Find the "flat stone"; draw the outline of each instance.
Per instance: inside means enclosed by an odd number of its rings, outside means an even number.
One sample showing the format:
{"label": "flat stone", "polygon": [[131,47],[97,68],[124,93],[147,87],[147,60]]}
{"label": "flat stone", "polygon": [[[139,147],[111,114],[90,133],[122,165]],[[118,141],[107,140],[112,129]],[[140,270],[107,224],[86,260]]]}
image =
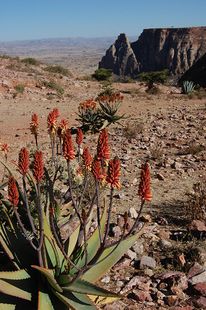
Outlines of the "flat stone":
{"label": "flat stone", "polygon": [[201,296],[201,297],[196,300],[195,303],[195,304],[203,310],[204,309],[206,309],[206,297]]}
{"label": "flat stone", "polygon": [[189,230],[193,231],[197,231],[201,232],[206,231],[206,226],[204,222],[199,220],[193,220],[189,226],[188,227]]}
{"label": "flat stone", "polygon": [[197,283],[194,287],[195,290],[201,295],[205,297],[206,297],[206,282],[202,282],[204,283]]}
{"label": "flat stone", "polygon": [[189,269],[188,275],[187,275],[189,279],[199,274],[200,274],[206,270],[198,263],[196,261],[193,266]]}
{"label": "flat stone", "polygon": [[195,276],[190,279],[190,282],[194,285],[198,283],[206,282],[206,271],[202,272],[202,273]]}
{"label": "flat stone", "polygon": [[138,215],[138,214],[135,208],[133,207],[132,206],[129,210],[129,217],[133,219],[136,219]]}
{"label": "flat stone", "polygon": [[138,255],[142,255],[144,252],[144,246],[142,241],[138,240],[139,241],[136,241],[132,247],[133,251]]}
{"label": "flat stone", "polygon": [[125,256],[127,256],[125,257],[132,259],[130,260],[135,260],[137,258],[137,254],[133,251],[130,249],[126,252]]}
{"label": "flat stone", "polygon": [[137,290],[133,290],[133,292],[132,292],[134,297],[133,298],[138,301],[142,302],[149,301],[149,302],[152,301],[152,298],[149,292],[147,291]]}
{"label": "flat stone", "polygon": [[155,269],[157,264],[156,265],[156,260],[154,258],[147,256],[142,256],[141,260],[140,261],[140,269],[150,268],[151,269]]}

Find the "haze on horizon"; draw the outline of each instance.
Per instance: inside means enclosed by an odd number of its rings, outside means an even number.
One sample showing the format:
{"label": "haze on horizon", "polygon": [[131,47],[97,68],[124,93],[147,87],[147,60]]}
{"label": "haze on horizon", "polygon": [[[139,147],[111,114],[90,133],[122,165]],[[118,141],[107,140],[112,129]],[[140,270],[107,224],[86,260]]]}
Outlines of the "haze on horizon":
{"label": "haze on horizon", "polygon": [[74,1],[62,0],[37,0],[33,1],[23,0],[8,0],[6,1],[0,0],[1,5],[0,16],[0,26],[1,30],[0,37],[1,42],[6,41],[29,40],[49,38],[83,37],[87,38],[92,37],[113,37],[123,32],[130,36],[139,35],[144,28],[181,27],[206,26],[205,12],[206,12],[206,0],[146,0],[142,1],[138,0],[101,0],[78,0]]}

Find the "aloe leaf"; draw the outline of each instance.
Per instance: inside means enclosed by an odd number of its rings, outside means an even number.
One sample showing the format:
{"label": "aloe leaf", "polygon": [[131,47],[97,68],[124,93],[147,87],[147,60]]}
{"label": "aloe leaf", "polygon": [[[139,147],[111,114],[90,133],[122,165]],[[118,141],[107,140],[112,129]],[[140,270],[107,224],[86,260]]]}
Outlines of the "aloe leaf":
{"label": "aloe leaf", "polygon": [[48,293],[42,292],[44,291],[39,290],[38,293],[38,306],[37,310],[54,310],[54,308],[52,304],[52,302],[50,298]]}
{"label": "aloe leaf", "polygon": [[32,265],[31,267],[37,270],[42,274],[45,276],[49,283],[55,290],[59,292],[63,292],[62,288],[59,285],[54,277],[54,273],[53,270],[44,268],[39,266]]}
{"label": "aloe leaf", "polygon": [[18,271],[0,272],[0,279],[5,279],[16,280],[20,280],[29,279],[30,277],[30,275],[25,271],[27,270],[18,270]]}
{"label": "aloe leaf", "polygon": [[98,259],[94,266],[84,273],[81,279],[85,280],[89,282],[95,282],[109,270],[114,264],[118,262],[118,261],[122,256],[135,242],[143,232],[143,230],[140,231],[140,232],[127,238],[119,243],[119,244],[111,246],[105,249]]}
{"label": "aloe leaf", "polygon": [[15,310],[16,305],[12,304],[10,304],[0,303],[0,310]]}
{"label": "aloe leaf", "polygon": [[[100,246],[99,231],[97,227],[91,237],[87,240],[87,248],[88,258],[88,262],[90,262],[97,252]],[[105,207],[104,210],[100,223],[100,229],[102,236],[105,228],[107,211]],[[85,260],[85,254],[83,248],[82,249],[81,253],[82,251],[84,254],[84,255],[79,258],[76,264],[78,268],[80,268],[84,266]]]}
{"label": "aloe leaf", "polygon": [[71,284],[65,287],[62,287],[64,291],[68,291],[67,290],[74,292],[90,295],[100,296],[109,297],[107,296],[114,297],[118,298],[120,297],[116,294],[104,289],[86,281],[85,280],[77,279]]}
{"label": "aloe leaf", "polygon": [[[48,254],[50,259],[53,265],[54,263],[55,265],[56,256],[58,256],[60,266],[61,265],[62,265],[65,260],[64,256],[61,250],[57,244],[57,243],[53,235],[49,225],[48,222],[46,215],[44,213],[44,233],[46,237],[50,242],[49,244],[46,240],[46,244],[47,254]],[[52,244],[53,246],[50,245]],[[54,249],[55,246],[55,251]]]}
{"label": "aloe leaf", "polygon": [[6,282],[7,281],[0,280],[0,292],[5,294],[19,298],[30,301],[31,299],[31,293],[30,293],[19,288],[18,287]]}
{"label": "aloe leaf", "polygon": [[102,305],[106,304],[111,303],[121,298],[123,296],[115,296],[117,297],[107,296],[108,297],[100,296],[88,295],[89,298],[94,302],[95,302],[96,305]]}
{"label": "aloe leaf", "polygon": [[80,225],[78,225],[78,226],[69,237],[65,244],[65,250],[67,254],[67,255],[69,258],[72,253],[76,245],[78,238],[80,229]]}
{"label": "aloe leaf", "polygon": [[4,251],[10,259],[12,261],[14,260],[14,256],[11,250],[10,250],[8,241],[1,227],[0,228],[0,243]]}
{"label": "aloe leaf", "polygon": [[54,292],[54,293],[59,299],[59,300],[63,302],[66,306],[71,307],[76,310],[95,310],[97,309],[95,305],[87,295],[83,294],[67,292],[64,292],[64,295],[57,292]]}

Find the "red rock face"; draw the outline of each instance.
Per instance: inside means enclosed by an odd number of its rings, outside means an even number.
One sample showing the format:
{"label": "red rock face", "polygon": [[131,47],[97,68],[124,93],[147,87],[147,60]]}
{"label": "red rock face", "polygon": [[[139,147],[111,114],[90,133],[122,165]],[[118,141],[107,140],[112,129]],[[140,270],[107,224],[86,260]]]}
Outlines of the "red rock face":
{"label": "red rock face", "polygon": [[134,76],[141,72],[156,71],[167,69],[174,75],[181,75],[193,65],[206,51],[206,27],[193,27],[191,28],[182,28],[148,29],[144,30],[137,41],[130,43],[125,34],[121,34],[113,45],[109,48],[99,64],[99,68],[105,68],[112,69],[115,74],[122,76]]}

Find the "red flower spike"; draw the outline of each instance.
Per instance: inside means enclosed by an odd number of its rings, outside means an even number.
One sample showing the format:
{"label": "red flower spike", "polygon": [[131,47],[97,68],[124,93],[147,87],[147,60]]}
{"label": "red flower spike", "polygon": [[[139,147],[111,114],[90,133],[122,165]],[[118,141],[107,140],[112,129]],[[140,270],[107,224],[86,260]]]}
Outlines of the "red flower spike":
{"label": "red flower spike", "polygon": [[103,180],[105,177],[104,172],[102,168],[101,161],[96,158],[93,160],[92,167],[92,172],[95,179],[99,181]]}
{"label": "red flower spike", "polygon": [[38,116],[35,112],[32,116],[30,124],[30,129],[32,134],[37,135],[38,131],[39,124],[38,117]]}
{"label": "red flower spike", "polygon": [[108,139],[108,133],[106,129],[103,129],[100,133],[97,146],[97,158],[100,160],[109,160],[110,156],[110,151]]}
{"label": "red flower spike", "polygon": [[77,128],[76,141],[77,145],[80,146],[82,144],[83,140],[83,133],[81,129],[82,128]]}
{"label": "red flower spike", "polygon": [[120,179],[119,181],[120,175],[120,159],[119,161],[118,157],[113,158],[115,159],[109,161],[108,172],[106,179],[107,183],[109,183],[113,189],[114,188],[120,189]]}
{"label": "red flower spike", "polygon": [[88,147],[86,147],[85,149],[84,147],[82,158],[83,156],[83,159],[84,165],[87,170],[90,170],[91,169],[92,161],[92,157],[89,151]]}
{"label": "red flower spike", "polygon": [[150,168],[149,163],[145,163],[142,167],[140,179],[139,189],[138,192],[139,197],[140,195],[141,200],[151,201],[152,197],[150,185],[151,181],[150,172]]}
{"label": "red flower spike", "polygon": [[59,112],[58,108],[54,108],[52,112],[53,112],[53,113],[56,118],[56,119],[60,116],[60,112]]}
{"label": "red flower spike", "polygon": [[14,207],[17,207],[19,202],[19,194],[17,186],[16,181],[13,176],[11,176],[9,177],[8,186],[8,198],[11,203]]}
{"label": "red flower spike", "polygon": [[36,151],[34,155],[33,168],[33,174],[36,181],[39,182],[42,180],[44,173],[44,168],[43,157],[43,153],[40,151]]}
{"label": "red flower spike", "polygon": [[29,153],[27,149],[26,148],[22,148],[19,153],[18,167],[20,172],[23,176],[25,176],[29,169]]}
{"label": "red flower spike", "polygon": [[70,130],[67,130],[64,136],[63,143],[63,154],[65,158],[67,161],[72,160],[75,158],[75,151],[74,151],[72,139],[71,132]]}

